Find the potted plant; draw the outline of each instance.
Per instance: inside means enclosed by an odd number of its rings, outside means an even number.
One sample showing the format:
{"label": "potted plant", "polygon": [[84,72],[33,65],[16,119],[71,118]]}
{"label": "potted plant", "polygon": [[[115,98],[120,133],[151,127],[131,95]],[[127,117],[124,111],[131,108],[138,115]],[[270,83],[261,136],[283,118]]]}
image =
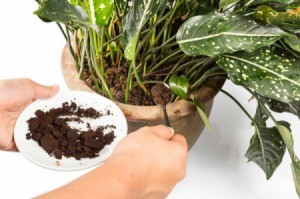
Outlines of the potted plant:
{"label": "potted plant", "polygon": [[[184,108],[181,99],[188,102],[189,108],[196,107],[204,123],[209,127],[209,123],[206,115],[205,102],[211,98],[203,96],[203,91],[209,91],[211,96],[217,94],[211,90],[223,92],[235,101],[249,118],[254,128],[254,133],[245,157],[262,167],[268,180],[280,164],[287,148],[291,159],[291,166],[297,193],[300,194],[300,163],[294,151],[293,138],[287,121],[278,121],[273,117],[272,112],[288,112],[299,116],[300,94],[300,2],[296,0],[180,0],[114,0],[37,0],[39,8],[35,13],[45,22],[55,21],[69,44],[63,55],[64,65],[74,65],[79,76],[90,88],[98,93],[118,102],[125,114],[130,118],[131,114],[124,104],[141,105],[153,105],[150,92],[151,87],[155,84],[163,82],[168,84],[173,92],[172,100],[176,105],[176,109],[169,108],[168,113],[176,115]],[[221,89],[220,85],[226,78],[243,87],[257,100],[257,110],[253,117],[228,93]],[[147,115],[153,113],[160,116],[160,106],[157,110],[143,109],[143,114]],[[200,88],[202,95],[196,93]],[[66,58],[72,56],[72,60]]]}

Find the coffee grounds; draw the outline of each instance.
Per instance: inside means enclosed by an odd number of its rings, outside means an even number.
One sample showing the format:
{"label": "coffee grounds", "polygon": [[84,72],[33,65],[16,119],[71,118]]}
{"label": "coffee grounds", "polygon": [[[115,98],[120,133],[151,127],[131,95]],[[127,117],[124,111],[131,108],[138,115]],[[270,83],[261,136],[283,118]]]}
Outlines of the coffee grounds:
{"label": "coffee grounds", "polygon": [[[68,158],[73,157],[78,160],[82,158],[94,158],[99,156],[99,152],[107,145],[111,144],[115,138],[114,131],[116,127],[113,125],[98,126],[96,129],[92,129],[89,123],[86,124],[87,130],[84,131],[71,128],[68,123],[70,122],[83,123],[81,118],[100,119],[101,117],[111,115],[110,111],[108,111],[104,114],[92,108],[83,108],[79,106],[74,102],[64,102],[61,107],[53,108],[48,111],[38,110],[35,113],[35,117],[30,118],[27,122],[28,123],[29,131],[26,135],[26,139],[30,140],[31,139],[37,142],[49,155],[59,159],[63,156]],[[104,134],[104,131],[109,132]]]}
{"label": "coffee grounds", "polygon": [[153,101],[158,104],[162,105],[168,103],[171,99],[172,94],[171,90],[162,83],[159,83],[155,85],[151,88],[151,94],[153,98]]}

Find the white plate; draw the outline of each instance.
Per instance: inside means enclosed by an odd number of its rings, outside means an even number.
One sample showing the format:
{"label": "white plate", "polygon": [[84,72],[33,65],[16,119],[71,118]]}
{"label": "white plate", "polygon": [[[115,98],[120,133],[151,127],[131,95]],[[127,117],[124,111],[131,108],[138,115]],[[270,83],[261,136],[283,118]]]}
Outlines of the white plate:
{"label": "white plate", "polygon": [[[118,142],[127,135],[127,123],[124,115],[120,109],[112,101],[97,94],[79,91],[68,91],[66,92],[60,92],[54,97],[48,100],[37,100],[26,108],[20,115],[15,125],[14,132],[14,137],[18,150],[27,158],[34,163],[43,167],[50,169],[68,171],[85,169],[99,164],[109,157]],[[83,108],[92,107],[99,111],[104,112],[109,109],[112,114],[103,116],[100,119],[90,122],[92,126],[111,124],[115,125],[116,129],[114,130],[115,138],[111,144],[104,147],[100,152],[98,157],[90,159],[88,158],[82,158],[81,160],[77,160],[73,157],[69,158],[63,157],[59,160],[54,157],[50,157],[45,150],[41,148],[36,141],[26,139],[26,135],[29,131],[27,122],[26,121],[35,116],[35,111],[39,109],[48,111],[47,110],[53,108],[61,107],[62,103],[72,101],[76,102],[77,106],[82,106]]]}

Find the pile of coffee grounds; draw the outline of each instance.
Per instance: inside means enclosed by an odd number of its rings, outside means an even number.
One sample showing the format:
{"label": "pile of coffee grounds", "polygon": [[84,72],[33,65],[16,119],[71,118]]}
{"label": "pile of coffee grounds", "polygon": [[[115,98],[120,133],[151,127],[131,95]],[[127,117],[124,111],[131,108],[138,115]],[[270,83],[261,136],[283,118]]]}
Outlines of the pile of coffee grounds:
{"label": "pile of coffee grounds", "polygon": [[111,115],[110,111],[108,111],[104,114],[92,108],[83,108],[72,101],[63,103],[61,107],[51,109],[47,111],[39,110],[35,111],[35,117],[30,118],[27,122],[28,123],[29,131],[26,135],[26,139],[30,140],[31,139],[37,142],[50,156],[54,156],[55,158],[60,159],[64,156],[68,158],[73,157],[78,160],[82,158],[94,158],[99,156],[99,152],[107,145],[111,144],[115,138],[114,131],[116,127],[112,125],[97,126],[94,130],[89,123],[86,123],[86,131],[71,128],[68,123],[73,122],[80,123],[84,123],[82,118],[96,119],[100,119],[105,116]]}
{"label": "pile of coffee grounds", "polygon": [[151,88],[151,94],[153,98],[153,101],[158,104],[162,105],[168,103],[171,99],[172,93],[170,89],[162,83],[159,83],[155,85]]}

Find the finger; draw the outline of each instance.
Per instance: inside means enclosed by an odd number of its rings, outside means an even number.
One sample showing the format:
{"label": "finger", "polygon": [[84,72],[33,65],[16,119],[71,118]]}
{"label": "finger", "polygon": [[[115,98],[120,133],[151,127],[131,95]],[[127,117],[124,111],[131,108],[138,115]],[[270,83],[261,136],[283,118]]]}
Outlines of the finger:
{"label": "finger", "polygon": [[175,134],[170,140],[177,143],[181,145],[185,150],[186,152],[188,149],[187,142],[185,138],[185,137],[179,134]]}
{"label": "finger", "polygon": [[19,152],[19,151],[15,143],[13,142],[9,150],[9,151],[18,152]]}
{"label": "finger", "polygon": [[2,150],[9,151],[19,152],[18,151],[18,150],[14,141],[13,140],[10,144],[2,148]]}
{"label": "finger", "polygon": [[154,133],[160,137],[164,139],[165,139],[169,140],[174,134],[174,130],[173,128],[162,125],[160,125],[156,126],[150,127],[153,133]]}
{"label": "finger", "polygon": [[48,86],[41,85],[37,83],[33,82],[32,85],[35,92],[34,97],[34,99],[47,99],[52,97],[58,92],[59,88],[59,86],[58,85]]}

